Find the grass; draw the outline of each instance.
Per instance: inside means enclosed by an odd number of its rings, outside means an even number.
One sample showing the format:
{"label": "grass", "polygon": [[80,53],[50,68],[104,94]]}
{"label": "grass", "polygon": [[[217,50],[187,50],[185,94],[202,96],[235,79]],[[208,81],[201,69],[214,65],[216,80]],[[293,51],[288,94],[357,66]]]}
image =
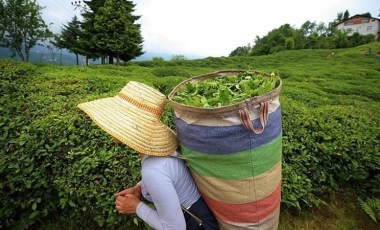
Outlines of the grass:
{"label": "grass", "polygon": [[290,210],[284,210],[281,212],[279,230],[317,230],[321,229],[338,230],[376,230],[380,228],[380,226],[375,223],[367,216],[366,217],[354,198],[343,197],[338,195],[333,195],[331,198],[331,202],[325,204],[318,208],[311,209],[307,211],[299,213],[288,211]]}

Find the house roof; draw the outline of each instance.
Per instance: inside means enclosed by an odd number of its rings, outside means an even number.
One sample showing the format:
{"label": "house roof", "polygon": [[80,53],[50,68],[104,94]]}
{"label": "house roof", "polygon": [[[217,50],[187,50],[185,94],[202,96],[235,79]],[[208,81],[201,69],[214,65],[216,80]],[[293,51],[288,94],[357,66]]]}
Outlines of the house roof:
{"label": "house roof", "polygon": [[348,19],[340,21],[340,22],[336,23],[336,25],[338,25],[345,22],[350,20],[356,17],[367,18],[374,19],[380,21],[380,20],[379,18],[369,17],[365,15],[357,14],[353,16],[348,18]]}

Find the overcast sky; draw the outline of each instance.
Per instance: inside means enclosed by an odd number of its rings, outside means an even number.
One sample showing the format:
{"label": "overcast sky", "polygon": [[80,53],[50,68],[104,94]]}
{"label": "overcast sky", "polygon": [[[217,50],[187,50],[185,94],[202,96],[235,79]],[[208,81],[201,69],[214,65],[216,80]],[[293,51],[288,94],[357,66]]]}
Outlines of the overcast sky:
{"label": "overcast sky", "polygon": [[[351,16],[368,12],[374,17],[378,18],[380,7],[380,0],[287,0],[179,0],[132,0],[136,5],[134,14],[142,16],[138,21],[141,25],[141,30],[144,40],[143,51],[166,53],[173,55],[195,55],[200,57],[217,56],[226,56],[237,47],[252,44],[257,36],[263,37],[270,31],[287,23],[298,28],[306,21],[327,23],[335,19],[338,13],[348,10]],[[43,18],[48,23],[53,23],[50,28],[55,32],[59,32],[63,24],[67,24],[75,14],[79,16],[80,12],[71,5],[72,0],[36,0],[40,5],[46,7],[43,11]]]}

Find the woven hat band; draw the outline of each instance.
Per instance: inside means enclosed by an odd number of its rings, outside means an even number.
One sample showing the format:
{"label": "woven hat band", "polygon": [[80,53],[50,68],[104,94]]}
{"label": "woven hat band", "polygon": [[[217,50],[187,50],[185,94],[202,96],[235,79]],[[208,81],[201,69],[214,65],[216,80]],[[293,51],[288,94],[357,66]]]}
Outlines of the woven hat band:
{"label": "woven hat band", "polygon": [[160,109],[154,108],[145,104],[141,103],[138,101],[122,93],[118,93],[118,96],[127,101],[131,104],[137,107],[138,108],[146,111],[156,115],[159,116],[161,115],[162,110]]}

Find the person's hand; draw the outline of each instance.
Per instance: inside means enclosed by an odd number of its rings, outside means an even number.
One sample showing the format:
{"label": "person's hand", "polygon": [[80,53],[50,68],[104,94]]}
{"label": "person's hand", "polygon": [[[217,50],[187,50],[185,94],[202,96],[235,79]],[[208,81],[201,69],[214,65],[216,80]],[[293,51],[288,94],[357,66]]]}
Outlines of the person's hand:
{"label": "person's hand", "polygon": [[138,204],[141,202],[139,198],[138,198],[133,194],[125,194],[127,195],[120,196],[116,196],[115,205],[116,208],[119,213],[124,214],[135,214]]}
{"label": "person's hand", "polygon": [[124,196],[128,194],[132,194],[136,196],[139,200],[141,196],[141,189],[140,185],[136,184],[134,187],[125,189],[124,190],[119,192],[113,195],[117,196],[115,197],[120,196]]}

